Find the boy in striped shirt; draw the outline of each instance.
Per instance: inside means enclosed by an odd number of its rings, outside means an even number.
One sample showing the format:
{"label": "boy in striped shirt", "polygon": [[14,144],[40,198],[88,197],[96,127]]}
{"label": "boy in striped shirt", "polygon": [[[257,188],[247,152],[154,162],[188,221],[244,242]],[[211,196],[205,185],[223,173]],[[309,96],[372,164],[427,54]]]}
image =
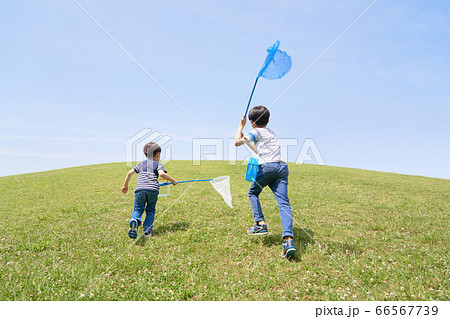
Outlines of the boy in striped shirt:
{"label": "boy in striped shirt", "polygon": [[[159,192],[159,187],[158,176],[170,181],[173,185],[177,185],[177,180],[167,174],[167,172],[160,160],[161,148],[157,143],[151,142],[144,145],[144,153],[147,158],[145,161],[141,162],[128,172],[123,186],[121,191],[125,194],[128,190],[128,184],[132,176],[136,173],[138,174],[138,181],[135,191],[134,212],[133,210],[129,224],[129,229],[128,236],[132,239],[136,239],[138,227],[143,224],[144,236],[146,238],[153,235],[153,225],[155,213],[155,208]],[[142,216],[145,210],[146,216],[144,222],[142,223]]]}

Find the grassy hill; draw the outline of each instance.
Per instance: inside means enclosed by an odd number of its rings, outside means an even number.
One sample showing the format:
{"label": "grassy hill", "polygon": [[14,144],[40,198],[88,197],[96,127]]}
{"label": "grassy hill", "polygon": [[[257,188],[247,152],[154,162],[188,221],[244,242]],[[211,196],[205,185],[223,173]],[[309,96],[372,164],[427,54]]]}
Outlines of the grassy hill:
{"label": "grassy hill", "polygon": [[[269,189],[260,195],[271,235],[255,238],[244,234],[253,221],[247,194],[249,183],[244,180],[245,166],[229,166],[224,162],[203,162],[201,166],[193,166],[187,161],[173,161],[166,166],[170,173],[179,180],[230,175],[234,209],[229,208],[208,182],[172,186],[172,196],[159,198],[157,208],[154,237],[147,241],[133,241],[127,237],[127,225],[133,205],[133,187],[126,196],[119,191],[128,168],[122,163],[87,166],[0,178],[0,300],[361,300],[449,300],[448,248],[449,244],[450,181],[430,178],[315,165],[290,166],[289,194],[294,213],[294,230],[298,258],[292,262],[281,258],[281,225],[278,209]],[[129,185],[135,187],[137,179],[135,175]]]}

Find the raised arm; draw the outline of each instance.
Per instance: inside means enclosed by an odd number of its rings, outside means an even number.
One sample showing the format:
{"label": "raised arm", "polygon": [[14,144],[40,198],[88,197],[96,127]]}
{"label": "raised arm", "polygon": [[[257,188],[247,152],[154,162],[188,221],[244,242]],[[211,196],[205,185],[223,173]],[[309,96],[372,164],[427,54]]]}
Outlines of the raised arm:
{"label": "raised arm", "polygon": [[127,174],[121,191],[122,191],[122,193],[126,194],[128,190],[128,184],[133,174],[134,176],[135,172],[134,168],[130,170]]}
{"label": "raised arm", "polygon": [[242,116],[244,117],[240,120],[240,123],[236,133],[235,140],[235,146],[239,146],[243,145],[246,141],[244,137],[243,130],[244,126],[245,128],[246,120],[246,116]]}

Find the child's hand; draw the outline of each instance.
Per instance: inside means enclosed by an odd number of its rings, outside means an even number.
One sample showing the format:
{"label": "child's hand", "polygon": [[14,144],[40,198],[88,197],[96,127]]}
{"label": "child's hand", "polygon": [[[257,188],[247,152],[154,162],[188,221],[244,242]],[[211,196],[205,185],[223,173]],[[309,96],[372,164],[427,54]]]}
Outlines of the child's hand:
{"label": "child's hand", "polygon": [[178,181],[174,179],[172,182],[172,183],[174,186],[178,184]]}
{"label": "child's hand", "polygon": [[243,117],[240,121],[240,125],[242,128],[245,127],[247,118],[245,117],[247,116],[243,116]]}
{"label": "child's hand", "polygon": [[128,190],[128,186],[123,186],[121,192],[122,190],[122,193],[126,194]]}

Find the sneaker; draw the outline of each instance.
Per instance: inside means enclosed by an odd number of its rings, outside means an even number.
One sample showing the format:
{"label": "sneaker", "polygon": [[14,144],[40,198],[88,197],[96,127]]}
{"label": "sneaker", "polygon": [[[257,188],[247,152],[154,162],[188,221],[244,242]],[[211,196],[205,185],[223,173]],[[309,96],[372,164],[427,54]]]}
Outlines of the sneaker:
{"label": "sneaker", "polygon": [[148,231],[144,232],[144,237],[145,239],[149,239],[150,237],[154,236],[154,234],[153,230]]}
{"label": "sneaker", "polygon": [[289,239],[282,242],[282,257],[285,258],[290,259],[294,258],[296,250],[295,248],[293,239]]}
{"label": "sneaker", "polygon": [[247,234],[250,235],[264,235],[268,234],[267,224],[260,225],[256,224],[251,228],[247,229]]}
{"label": "sneaker", "polygon": [[137,220],[134,219],[130,221],[129,225],[130,229],[129,228],[128,236],[132,239],[136,239],[137,237],[137,232],[138,224]]}

